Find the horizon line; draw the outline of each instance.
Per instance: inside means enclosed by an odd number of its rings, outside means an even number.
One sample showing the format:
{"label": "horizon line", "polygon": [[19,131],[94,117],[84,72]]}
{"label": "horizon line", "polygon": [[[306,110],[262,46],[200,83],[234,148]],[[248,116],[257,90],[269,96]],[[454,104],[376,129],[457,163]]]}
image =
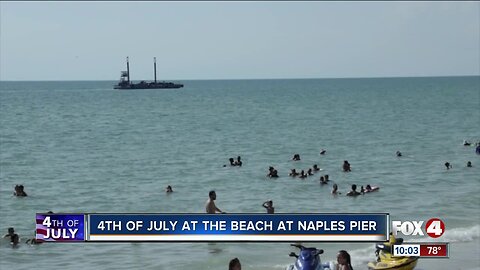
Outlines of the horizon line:
{"label": "horizon line", "polygon": [[[231,78],[221,79],[178,79],[156,80],[159,81],[224,81],[247,80],[304,80],[337,79],[383,79],[406,78],[431,78],[454,77],[480,77],[480,74],[468,75],[448,75],[414,76],[396,76],[374,77],[322,77],[324,78],[316,77],[308,77],[286,78],[241,78],[235,79]],[[1,80],[0,78],[0,82],[65,82],[72,81],[70,82],[93,81],[119,81],[113,79],[107,80],[103,80],[85,79],[77,80],[73,79],[69,80]],[[148,82],[151,80],[143,79],[133,80],[131,81],[144,81]]]}

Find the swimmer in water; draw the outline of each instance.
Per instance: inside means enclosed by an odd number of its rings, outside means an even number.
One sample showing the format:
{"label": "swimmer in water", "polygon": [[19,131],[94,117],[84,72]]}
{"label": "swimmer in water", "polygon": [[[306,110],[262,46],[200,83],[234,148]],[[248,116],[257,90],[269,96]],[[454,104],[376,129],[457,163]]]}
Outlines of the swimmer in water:
{"label": "swimmer in water", "polygon": [[235,166],[234,159],[233,158],[229,158],[230,166]]}
{"label": "swimmer in water", "polygon": [[467,163],[467,167],[472,167],[472,165],[471,161],[468,161]]}
{"label": "swimmer in water", "polygon": [[357,192],[356,189],[357,187],[354,183],[352,186],[352,190],[347,193],[346,196],[357,196],[361,194],[362,193]]}
{"label": "swimmer in water", "polygon": [[320,179],[320,184],[328,184],[327,181],[326,181],[324,176],[321,176]]}
{"label": "swimmer in water", "polygon": [[214,202],[216,199],[216,192],[212,190],[212,191],[209,192],[209,199],[208,199],[205,207],[206,209],[206,213],[209,214],[222,213],[222,214],[226,212],[221,211],[218,207],[217,208]]}
{"label": "swimmer in water", "polygon": [[291,169],[291,174],[290,172],[289,176],[294,177],[298,176],[299,174],[300,173],[296,172],[296,169]]}
{"label": "swimmer in water", "polygon": [[337,269],[335,270],[353,270],[353,268],[351,264],[351,259],[350,255],[347,251],[343,250],[340,250],[337,256],[337,264],[338,262]]}
{"label": "swimmer in water", "polygon": [[314,174],[313,173],[313,172],[311,168],[309,168],[307,172],[307,173],[309,176]]}
{"label": "swimmer in water", "polygon": [[334,184],[332,189],[331,194],[335,195],[340,194],[342,193],[338,192],[338,185],[336,184]]}
{"label": "swimmer in water", "polygon": [[267,209],[267,214],[274,214],[274,212],[273,201],[271,200],[269,201],[267,201],[262,204],[263,207]]}
{"label": "swimmer in water", "polygon": [[173,191],[172,187],[169,185],[165,188],[165,192],[168,193],[172,193]]}
{"label": "swimmer in water", "polygon": [[447,170],[453,167],[452,166],[449,162],[447,162],[444,164],[447,169]]}
{"label": "swimmer in water", "polygon": [[238,155],[237,160],[234,164],[236,166],[242,166],[242,163],[240,155],[239,157]]}
{"label": "swimmer in water", "polygon": [[270,166],[269,169],[269,171],[267,175],[269,177],[271,177],[272,173],[274,169],[274,167]]}
{"label": "swimmer in water", "polygon": [[307,176],[304,171],[303,169],[300,173],[300,174],[299,178],[303,178],[302,179],[307,177]]}
{"label": "swimmer in water", "polygon": [[326,150],[324,149],[322,149],[320,153],[320,155],[325,155],[326,154]]}
{"label": "swimmer in water", "polygon": [[314,164],[313,167],[313,171],[315,171],[315,172],[320,170],[320,169],[317,164]]}
{"label": "swimmer in water", "polygon": [[35,235],[36,237],[36,229],[34,232],[34,238],[26,240],[26,242],[24,243],[32,245],[42,244],[42,241],[40,240],[36,240]]}
{"label": "swimmer in water", "polygon": [[241,264],[238,258],[236,258],[232,259],[229,263],[229,270],[241,270]]}
{"label": "swimmer in water", "polygon": [[401,157],[402,155],[403,154],[399,151],[397,151],[396,154],[397,157]]}
{"label": "swimmer in water", "polygon": [[16,184],[15,189],[14,195],[17,196],[22,197],[26,197],[27,195],[25,191],[24,190],[24,186],[22,185],[17,185]]}
{"label": "swimmer in water", "polygon": [[300,157],[300,155],[298,154],[294,154],[294,155],[292,159],[293,161],[297,161],[301,160]]}
{"label": "swimmer in water", "polygon": [[324,177],[326,182],[330,181],[329,180],[329,175],[325,175]]}
{"label": "swimmer in water", "polygon": [[365,190],[362,184],[360,191],[361,194],[364,194],[365,192]]}
{"label": "swimmer in water", "polygon": [[344,160],[343,169],[344,172],[349,172],[351,171],[351,167],[348,161],[346,160]]}
{"label": "swimmer in water", "polygon": [[277,178],[278,176],[278,172],[275,168],[274,170],[274,167],[269,167],[269,173],[267,175],[268,177],[273,178]]}
{"label": "swimmer in water", "polygon": [[8,228],[8,232],[5,236],[4,234],[4,238],[10,238],[10,243],[12,246],[16,246],[19,242],[19,238],[18,234],[16,234],[13,227],[9,227],[11,228]]}
{"label": "swimmer in water", "polygon": [[370,185],[368,185],[370,184],[366,185],[365,191],[368,192],[372,191],[372,189]]}
{"label": "swimmer in water", "polygon": [[465,139],[463,145],[465,146],[469,146],[472,144],[466,140]]}

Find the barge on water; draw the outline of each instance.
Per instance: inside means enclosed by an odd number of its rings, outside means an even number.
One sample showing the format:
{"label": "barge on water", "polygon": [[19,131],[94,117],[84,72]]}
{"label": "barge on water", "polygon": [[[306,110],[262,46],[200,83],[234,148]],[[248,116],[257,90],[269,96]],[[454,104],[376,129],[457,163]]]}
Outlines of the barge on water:
{"label": "barge on water", "polygon": [[127,56],[127,70],[121,72],[120,82],[114,86],[114,89],[126,90],[139,89],[170,89],[181,88],[185,85],[181,84],[177,84],[172,82],[164,82],[166,81],[157,82],[156,69],[156,57],[154,57],[154,81],[152,82],[140,81],[139,83],[135,83],[131,82],[130,78],[129,67],[129,59]]}

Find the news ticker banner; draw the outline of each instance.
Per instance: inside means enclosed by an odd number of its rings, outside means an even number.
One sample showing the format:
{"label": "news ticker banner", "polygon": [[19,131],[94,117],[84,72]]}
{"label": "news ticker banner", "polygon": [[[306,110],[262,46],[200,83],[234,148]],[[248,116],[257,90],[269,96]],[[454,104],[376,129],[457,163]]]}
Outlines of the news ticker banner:
{"label": "news ticker banner", "polygon": [[36,239],[41,241],[76,242],[90,241],[95,242],[147,241],[170,242],[232,242],[245,241],[258,242],[323,241],[334,242],[338,241],[350,242],[363,241],[376,242],[389,240],[389,214],[259,214],[98,214],[58,214],[38,213],[36,217]]}
{"label": "news ticker banner", "polygon": [[449,258],[449,243],[441,243],[437,242],[435,243],[406,243],[399,245],[393,245],[392,250],[393,256],[398,257],[411,257],[434,258]]}

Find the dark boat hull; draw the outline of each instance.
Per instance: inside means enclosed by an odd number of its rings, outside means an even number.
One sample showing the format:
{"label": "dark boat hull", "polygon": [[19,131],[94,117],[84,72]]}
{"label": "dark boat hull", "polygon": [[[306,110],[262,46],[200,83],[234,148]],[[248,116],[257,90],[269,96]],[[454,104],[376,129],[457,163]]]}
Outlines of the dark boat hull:
{"label": "dark boat hull", "polygon": [[166,82],[162,83],[148,83],[128,84],[118,84],[114,86],[114,89],[125,90],[146,89],[176,89],[181,88],[185,85],[181,84],[177,84],[169,82]]}

